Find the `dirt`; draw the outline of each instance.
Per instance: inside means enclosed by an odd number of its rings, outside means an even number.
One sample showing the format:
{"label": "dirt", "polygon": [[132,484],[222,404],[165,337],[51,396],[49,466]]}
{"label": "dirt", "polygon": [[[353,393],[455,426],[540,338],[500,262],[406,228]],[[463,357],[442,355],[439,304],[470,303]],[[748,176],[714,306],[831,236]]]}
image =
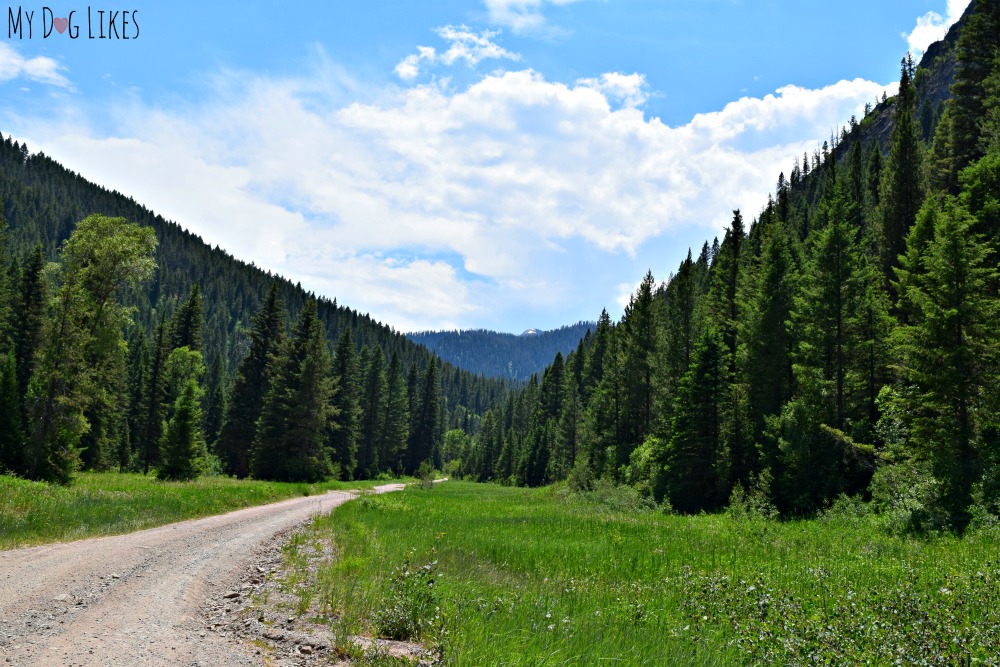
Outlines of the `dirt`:
{"label": "dirt", "polygon": [[[247,618],[225,612],[245,609],[252,588],[261,587],[279,564],[281,538],[315,514],[327,512],[355,496],[349,492],[332,492],[319,496],[304,497],[207,518],[178,523],[126,535],[85,540],[0,552],[0,667],[36,665],[139,667],[170,665],[176,667],[217,667],[260,665],[270,661],[265,633],[273,631],[275,619],[265,614],[258,627],[246,625]],[[317,651],[319,647],[298,642],[292,650],[303,656]],[[378,493],[402,489],[401,483],[377,487]]]}

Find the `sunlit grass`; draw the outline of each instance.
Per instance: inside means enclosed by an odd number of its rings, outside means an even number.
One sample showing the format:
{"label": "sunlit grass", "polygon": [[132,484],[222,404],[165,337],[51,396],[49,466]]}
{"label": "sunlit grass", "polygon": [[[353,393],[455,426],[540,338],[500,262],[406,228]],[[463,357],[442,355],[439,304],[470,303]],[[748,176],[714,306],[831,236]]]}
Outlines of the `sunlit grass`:
{"label": "sunlit grass", "polygon": [[0,549],[59,541],[66,541],[101,535],[120,534],[182,520],[217,514],[303,495],[314,495],[334,489],[367,488],[383,482],[330,482],[315,484],[277,483],[234,479],[225,477],[204,477],[188,482],[164,482],[149,476],[119,473],[80,473],[71,486],[65,487],[0,476]]}
{"label": "sunlit grass", "polygon": [[447,665],[584,665],[803,664],[892,664],[901,657],[903,663],[952,664],[971,657],[995,665],[1000,637],[1000,584],[999,541],[994,533],[923,540],[893,537],[851,521],[817,520],[782,523],[722,516],[675,517],[655,511],[618,511],[550,489],[530,490],[449,482],[430,491],[410,490],[389,496],[368,497],[341,507],[316,527],[333,535],[339,557],[318,575],[320,600],[353,632],[379,632],[387,609],[413,610],[411,579],[432,584],[436,619],[421,631],[423,641],[439,645]]}

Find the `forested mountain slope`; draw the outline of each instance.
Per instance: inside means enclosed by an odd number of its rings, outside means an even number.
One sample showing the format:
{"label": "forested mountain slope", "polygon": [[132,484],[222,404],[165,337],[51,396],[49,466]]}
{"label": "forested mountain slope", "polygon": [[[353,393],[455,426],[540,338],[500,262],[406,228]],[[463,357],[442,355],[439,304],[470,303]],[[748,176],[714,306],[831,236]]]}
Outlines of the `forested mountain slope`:
{"label": "forested mountain slope", "polygon": [[899,93],[865,112],[811,154],[791,160],[789,175],[781,174],[766,206],[748,222],[737,209],[725,234],[686,259],[663,284],[648,273],[617,324],[604,313],[584,349],[556,357],[540,379],[485,416],[478,436],[456,466],[473,477],[533,486],[568,478],[572,486],[585,487],[600,476],[631,485],[682,512],[714,511],[731,504],[791,515],[811,515],[844,495],[857,495],[907,530],[965,529],[972,521],[1000,521],[1000,274],[1000,0],[974,0],[944,41],[929,47],[918,68],[909,56],[902,60]]}
{"label": "forested mountain slope", "polygon": [[[423,453],[419,459],[437,457],[445,431],[454,427],[473,432],[483,411],[508,392],[503,380],[484,378],[437,359],[433,354],[390,327],[235,258],[120,193],[106,190],[9,138],[0,138],[0,182],[3,283],[0,295],[0,333],[15,353],[19,386],[6,403],[21,405],[21,418],[9,445],[23,452],[32,452],[31,433],[37,424],[25,409],[38,346],[50,335],[52,311],[43,304],[66,284],[64,246],[78,222],[93,214],[120,218],[154,230],[156,243],[155,268],[146,281],[121,286],[117,298],[134,309],[120,350],[105,359],[109,394],[101,406],[81,398],[79,453],[83,467],[136,466],[146,469],[159,463],[161,420],[173,415],[179,384],[169,391],[153,385],[168,381],[160,376],[173,349],[186,346],[200,355],[198,377],[204,435],[203,450],[212,454],[239,371],[254,349],[254,315],[267,306],[269,290],[274,289],[278,328],[271,332],[286,337],[308,303],[315,302],[315,316],[326,343],[322,353],[340,362],[339,373],[332,372],[326,390],[337,396],[325,414],[330,441],[342,448],[341,475],[373,475],[382,470],[416,467],[404,454],[415,447]],[[246,475],[255,424],[260,415],[262,395],[251,411],[241,416],[251,431],[242,434],[240,467],[219,450],[226,470]],[[0,467],[36,477],[41,473],[4,460],[0,450]],[[282,351],[280,345],[266,353],[259,371],[263,373],[270,357]],[[391,444],[385,443],[387,422],[397,422]],[[34,302],[37,312],[30,332],[26,309]],[[392,449],[379,463],[370,449]],[[179,331],[186,328],[195,333],[186,341]],[[45,455],[40,449],[31,455],[39,462]],[[255,389],[260,395],[268,392],[266,384]],[[17,348],[15,340],[35,341]],[[384,404],[395,401],[395,412]]]}
{"label": "forested mountain slope", "polygon": [[409,339],[425,346],[444,360],[477,374],[517,381],[527,381],[533,374],[543,371],[558,351],[568,355],[596,324],[591,322],[580,322],[549,331],[530,330],[520,335],[483,330],[447,331],[427,331],[406,334]]}

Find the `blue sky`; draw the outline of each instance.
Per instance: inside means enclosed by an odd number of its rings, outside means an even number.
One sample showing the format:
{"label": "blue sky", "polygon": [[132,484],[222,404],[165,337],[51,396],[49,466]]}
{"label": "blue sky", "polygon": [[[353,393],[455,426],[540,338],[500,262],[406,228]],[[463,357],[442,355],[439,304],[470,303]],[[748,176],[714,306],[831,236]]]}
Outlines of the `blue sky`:
{"label": "blue sky", "polygon": [[[113,27],[105,8],[103,30],[129,39],[97,39],[100,5],[68,2],[0,6],[0,129],[103,185],[123,192],[230,252],[403,330],[481,327],[516,332],[596,318],[604,306],[615,318],[647,269],[665,280],[687,252],[722,232],[736,207],[752,219],[783,171],[887,90],[892,95],[906,49],[922,50],[962,13],[969,0],[823,3],[811,0],[502,0],[411,2],[328,0],[321,2],[133,2],[118,5]],[[12,33],[9,18],[22,10],[21,35]],[[62,34],[51,19],[71,17]]]}

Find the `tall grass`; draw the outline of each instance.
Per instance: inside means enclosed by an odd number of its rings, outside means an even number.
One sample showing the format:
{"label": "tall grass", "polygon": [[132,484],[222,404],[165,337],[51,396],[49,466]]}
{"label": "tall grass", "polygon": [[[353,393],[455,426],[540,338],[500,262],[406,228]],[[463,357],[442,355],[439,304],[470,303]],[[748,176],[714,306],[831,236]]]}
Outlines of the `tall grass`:
{"label": "tall grass", "polygon": [[239,480],[223,477],[204,477],[188,482],[165,482],[137,474],[109,473],[80,473],[71,486],[65,487],[0,475],[0,549],[85,538],[100,535],[120,534],[182,520],[216,514],[297,496],[317,494],[333,489],[372,487],[376,482],[332,482],[317,484],[294,484]]}
{"label": "tall grass", "polygon": [[921,540],[891,536],[850,520],[777,522],[749,517],[665,515],[655,510],[592,498],[582,500],[551,489],[529,490],[450,482],[431,489],[360,499],[315,522],[317,529],[332,535],[339,555],[318,576],[319,597],[349,632],[385,633],[387,609],[405,616],[420,608],[427,617],[422,624],[409,624],[422,639],[439,647],[446,665],[613,665],[784,664],[953,664],[969,659],[996,665],[1000,654],[1000,540],[995,533]]}

